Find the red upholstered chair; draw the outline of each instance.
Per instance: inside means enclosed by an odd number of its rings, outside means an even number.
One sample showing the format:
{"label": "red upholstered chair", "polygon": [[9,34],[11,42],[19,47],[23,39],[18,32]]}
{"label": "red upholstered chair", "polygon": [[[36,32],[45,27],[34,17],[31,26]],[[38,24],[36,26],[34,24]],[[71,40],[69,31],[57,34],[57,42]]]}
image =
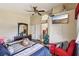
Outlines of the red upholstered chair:
{"label": "red upholstered chair", "polygon": [[51,54],[54,55],[55,53],[56,44],[52,43],[50,44],[49,45],[49,49]]}
{"label": "red upholstered chair", "polygon": [[66,51],[61,48],[58,48],[54,45],[50,47],[49,46],[50,49],[50,53],[51,51],[52,55],[54,54],[60,56],[72,56],[74,54],[74,50],[76,46],[75,40],[72,40],[69,44],[67,49],[66,50]]}
{"label": "red upholstered chair", "polygon": [[61,48],[55,48],[55,54],[61,56],[73,56],[76,45],[75,40],[72,40],[69,44],[67,49],[66,50],[66,51]]}

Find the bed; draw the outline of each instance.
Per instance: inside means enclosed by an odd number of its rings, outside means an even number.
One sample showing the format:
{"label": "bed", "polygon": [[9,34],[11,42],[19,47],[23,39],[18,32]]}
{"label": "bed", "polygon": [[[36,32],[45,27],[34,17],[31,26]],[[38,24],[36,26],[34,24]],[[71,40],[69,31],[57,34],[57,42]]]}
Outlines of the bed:
{"label": "bed", "polygon": [[42,45],[37,43],[38,44],[34,44],[33,46],[26,48],[25,48],[18,52],[14,54],[11,55],[13,56],[51,56],[50,52],[49,52],[48,48],[47,48]]}
{"label": "bed", "polygon": [[[4,56],[7,55],[7,56],[51,56],[49,49],[43,45],[39,43],[33,42],[34,41],[28,40],[26,42],[29,42],[29,44],[27,46],[23,46],[22,44],[20,44],[21,41],[23,41],[22,37],[21,40],[15,40],[14,42],[10,42],[4,45],[3,45],[2,44],[0,45],[0,56]],[[5,45],[7,45],[6,47]],[[7,46],[9,46],[7,47]],[[26,40],[26,39],[25,39]],[[25,42],[25,41],[24,42]]]}

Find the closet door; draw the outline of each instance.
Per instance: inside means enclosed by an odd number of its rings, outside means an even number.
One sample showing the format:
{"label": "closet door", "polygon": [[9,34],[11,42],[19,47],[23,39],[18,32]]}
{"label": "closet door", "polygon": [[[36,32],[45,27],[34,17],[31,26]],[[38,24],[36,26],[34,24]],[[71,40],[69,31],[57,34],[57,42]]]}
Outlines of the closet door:
{"label": "closet door", "polygon": [[40,40],[38,39],[40,39],[40,35],[41,31],[40,33],[41,29],[40,24],[37,24],[36,27],[36,39]]}
{"label": "closet door", "polygon": [[39,40],[40,38],[40,24],[34,24],[36,25],[32,25],[32,39]]}
{"label": "closet door", "polygon": [[31,28],[32,35],[32,39],[35,39],[36,37],[35,32],[36,34],[36,29],[35,25],[32,25]]}

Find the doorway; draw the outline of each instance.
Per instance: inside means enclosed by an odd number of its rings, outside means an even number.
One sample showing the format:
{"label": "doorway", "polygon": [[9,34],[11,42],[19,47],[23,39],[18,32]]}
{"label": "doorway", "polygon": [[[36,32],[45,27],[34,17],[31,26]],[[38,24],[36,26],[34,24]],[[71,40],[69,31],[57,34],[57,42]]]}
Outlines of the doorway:
{"label": "doorway", "polygon": [[47,44],[48,42],[49,44],[49,40],[48,29],[48,15],[44,15],[41,21],[41,36],[42,42]]}

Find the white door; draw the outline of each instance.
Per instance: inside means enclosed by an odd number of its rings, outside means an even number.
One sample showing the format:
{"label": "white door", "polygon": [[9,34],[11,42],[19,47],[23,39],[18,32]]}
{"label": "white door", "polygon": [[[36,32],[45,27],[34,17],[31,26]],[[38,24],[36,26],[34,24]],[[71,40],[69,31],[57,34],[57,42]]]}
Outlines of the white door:
{"label": "white door", "polygon": [[32,35],[32,39],[38,40],[39,38],[40,40],[40,24],[36,24],[31,26]]}

